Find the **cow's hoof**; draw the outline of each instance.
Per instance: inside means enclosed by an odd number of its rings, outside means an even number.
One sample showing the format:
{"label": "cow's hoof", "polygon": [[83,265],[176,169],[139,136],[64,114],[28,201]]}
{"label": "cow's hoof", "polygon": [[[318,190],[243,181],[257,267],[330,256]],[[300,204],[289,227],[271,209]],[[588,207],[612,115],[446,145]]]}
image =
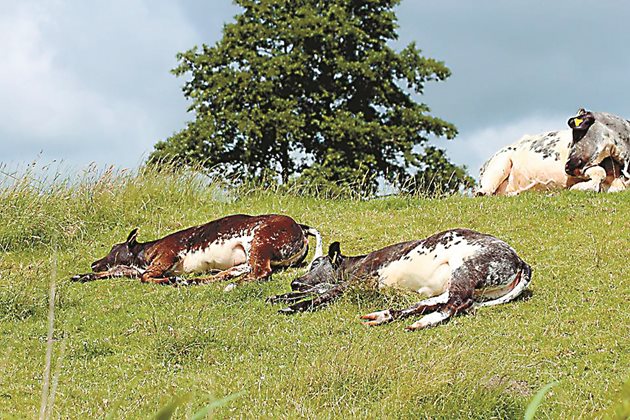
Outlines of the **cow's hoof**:
{"label": "cow's hoof", "polygon": [[405,327],[405,331],[411,332],[421,330],[429,327],[430,326],[426,323],[421,322],[423,321],[418,321],[414,323]]}
{"label": "cow's hoof", "polygon": [[287,311],[286,313],[302,312],[309,311],[313,310],[315,307],[312,299],[308,299],[296,303],[280,311]]}
{"label": "cow's hoof", "polygon": [[273,295],[275,296],[270,296],[265,299],[265,303],[271,304],[275,304],[280,302],[279,295]]}
{"label": "cow's hoof", "polygon": [[93,274],[89,273],[85,274],[80,274],[73,276],[72,276],[70,280],[74,282],[79,282],[83,283],[94,280]]}
{"label": "cow's hoof", "polygon": [[296,311],[290,307],[288,307],[278,310],[279,313],[287,315],[292,314],[294,314]]}
{"label": "cow's hoof", "polygon": [[375,326],[380,325],[384,323],[391,322],[393,318],[389,310],[383,310],[361,316],[360,319],[367,320],[362,322],[364,326]]}
{"label": "cow's hoof", "polygon": [[175,287],[186,286],[187,286],[191,283],[189,281],[180,277],[174,276],[170,277],[169,276],[169,281],[165,284],[171,285]]}
{"label": "cow's hoof", "polygon": [[591,181],[583,181],[585,182],[580,182],[574,185],[569,189],[572,191],[576,191],[595,192],[599,192],[600,190],[600,185]]}
{"label": "cow's hoof", "polygon": [[224,288],[224,292],[229,292],[235,289],[236,288],[236,284],[234,283],[230,283]]}
{"label": "cow's hoof", "polygon": [[612,186],[606,191],[610,193],[615,193],[625,191],[626,188],[624,186],[620,186],[615,185],[613,186]]}

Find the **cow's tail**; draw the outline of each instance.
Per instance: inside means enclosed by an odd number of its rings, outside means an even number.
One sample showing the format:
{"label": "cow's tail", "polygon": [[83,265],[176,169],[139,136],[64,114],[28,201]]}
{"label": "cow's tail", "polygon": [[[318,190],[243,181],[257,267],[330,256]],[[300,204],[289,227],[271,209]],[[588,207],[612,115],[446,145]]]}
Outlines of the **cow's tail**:
{"label": "cow's tail", "polygon": [[528,287],[532,277],[532,270],[530,266],[526,262],[521,260],[521,280],[524,284],[523,290],[524,289]]}
{"label": "cow's tail", "polygon": [[506,301],[510,301],[515,299],[522,294],[524,290],[528,288],[530,282],[532,277],[532,271],[530,266],[524,261],[520,259],[520,266],[519,271],[515,274],[512,289],[501,298]]}
{"label": "cow's tail", "polygon": [[523,291],[527,289],[531,281],[532,275],[532,271],[530,266],[525,261],[521,260],[521,264],[520,271],[516,275],[518,278],[518,282],[515,286],[504,298],[505,298],[512,294],[510,301],[515,299],[523,293]]}
{"label": "cow's tail", "polygon": [[491,306],[506,303],[512,301],[522,294],[524,290],[528,287],[531,281],[532,273],[531,267],[527,263],[521,260],[517,271],[509,280],[510,283],[504,288],[504,294],[499,297],[477,303],[475,303],[475,307]]}
{"label": "cow's tail", "polygon": [[314,260],[322,256],[323,256],[323,245],[322,238],[320,234],[316,229],[311,227],[307,225],[300,224],[300,228],[301,227],[305,235],[315,237],[316,243],[315,253],[311,261],[308,266],[309,271],[311,266],[311,265]]}

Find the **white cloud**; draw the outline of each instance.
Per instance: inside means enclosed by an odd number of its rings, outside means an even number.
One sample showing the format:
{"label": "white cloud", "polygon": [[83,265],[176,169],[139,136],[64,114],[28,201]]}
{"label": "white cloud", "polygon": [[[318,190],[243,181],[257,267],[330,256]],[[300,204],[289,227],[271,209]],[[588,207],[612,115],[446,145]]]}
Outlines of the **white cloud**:
{"label": "white cloud", "polygon": [[45,14],[39,8],[23,3],[17,3],[14,10],[4,11],[0,16],[0,49],[3,53],[3,64],[0,68],[0,95],[7,100],[0,102],[0,127],[18,133],[23,130],[31,130],[43,132],[50,128],[50,123],[55,121],[53,101],[59,88],[64,84],[54,72],[52,65],[53,50],[45,48],[40,28],[46,20]]}
{"label": "white cloud", "polygon": [[142,154],[150,150],[154,142],[180,128],[185,115],[185,104],[179,88],[180,83],[168,71],[176,64],[175,53],[193,46],[197,37],[175,5],[169,2],[153,2],[137,0],[108,2],[88,5],[78,1],[35,2],[23,1],[10,6],[0,6],[0,48],[4,57],[0,70],[0,160],[29,160],[42,149],[44,158],[67,157],[85,163],[92,160],[103,163],[109,162],[137,166]]}

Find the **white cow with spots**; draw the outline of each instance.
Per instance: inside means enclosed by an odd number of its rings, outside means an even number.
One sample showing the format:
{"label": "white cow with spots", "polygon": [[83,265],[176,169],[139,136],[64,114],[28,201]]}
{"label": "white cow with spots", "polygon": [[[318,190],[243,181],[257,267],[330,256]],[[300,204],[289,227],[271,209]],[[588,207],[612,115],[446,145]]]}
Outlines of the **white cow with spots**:
{"label": "white cow with spots", "polygon": [[624,187],[615,181],[619,176],[620,168],[618,163],[611,159],[602,159],[597,164],[586,169],[578,176],[568,175],[565,171],[565,165],[568,159],[573,142],[573,133],[571,129],[554,131],[533,135],[525,135],[515,143],[501,149],[486,162],[481,168],[479,185],[476,195],[516,195],[527,190],[554,190],[565,189],[599,191],[616,191]]}
{"label": "white cow with spots", "polygon": [[399,243],[359,256],[346,256],[341,254],[339,242],[331,244],[328,254],[314,260],[309,272],[291,282],[292,292],[270,298],[270,302],[296,302],[280,311],[287,314],[313,309],[337,299],[354,282],[367,282],[381,288],[396,288],[415,292],[427,298],[406,309],[388,309],[364,315],[366,325],[372,326],[416,315],[425,315],[408,327],[409,331],[433,326],[471,308],[495,305],[511,301],[523,292],[531,280],[531,269],[507,243],[493,236],[466,229],[451,229],[423,239]]}

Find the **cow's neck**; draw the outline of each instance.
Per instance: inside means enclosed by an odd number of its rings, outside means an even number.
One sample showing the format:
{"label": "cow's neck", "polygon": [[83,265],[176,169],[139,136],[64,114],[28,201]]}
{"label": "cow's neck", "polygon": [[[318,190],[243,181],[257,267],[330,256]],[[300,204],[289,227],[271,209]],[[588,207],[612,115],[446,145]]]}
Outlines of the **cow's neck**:
{"label": "cow's neck", "polygon": [[344,275],[344,277],[349,278],[353,276],[357,272],[360,267],[366,256],[367,255],[362,255],[358,256],[344,256],[340,266],[341,271]]}
{"label": "cow's neck", "polygon": [[132,252],[134,256],[134,265],[141,268],[145,268],[150,264],[152,257],[155,253],[151,251],[153,247],[157,241],[149,241],[151,242],[140,243],[136,243],[133,245]]}

